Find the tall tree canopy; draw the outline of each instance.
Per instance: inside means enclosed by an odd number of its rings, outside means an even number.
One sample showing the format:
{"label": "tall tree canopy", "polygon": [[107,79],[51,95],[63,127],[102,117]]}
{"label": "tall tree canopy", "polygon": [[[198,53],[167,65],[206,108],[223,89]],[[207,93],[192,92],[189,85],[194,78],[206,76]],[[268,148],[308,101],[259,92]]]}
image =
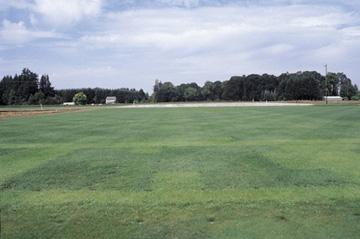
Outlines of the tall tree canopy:
{"label": "tall tree canopy", "polygon": [[35,95],[38,91],[38,85],[39,83],[37,74],[32,72],[28,69],[24,68],[21,75],[15,75],[14,77],[10,76],[5,76],[0,83],[0,89],[1,101],[0,103],[4,105],[12,105],[27,104],[30,96]]}

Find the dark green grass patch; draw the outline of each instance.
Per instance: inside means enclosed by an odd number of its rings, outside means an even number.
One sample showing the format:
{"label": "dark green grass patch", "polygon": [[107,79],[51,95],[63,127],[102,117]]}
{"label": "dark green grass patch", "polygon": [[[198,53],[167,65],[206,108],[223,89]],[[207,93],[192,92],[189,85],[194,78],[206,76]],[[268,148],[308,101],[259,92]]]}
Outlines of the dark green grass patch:
{"label": "dark green grass patch", "polygon": [[4,148],[0,148],[0,157],[10,153],[12,153],[23,149]]}
{"label": "dark green grass patch", "polygon": [[[159,154],[134,153],[128,148],[82,149],[76,150],[66,155],[45,163],[26,172],[10,178],[1,185],[3,189],[26,190],[38,191],[59,189],[74,190],[86,189],[93,190],[141,190],[163,189],[167,187],[191,188],[196,189],[249,188],[278,187],[298,187],[343,185],[351,182],[344,179],[327,169],[288,169],[267,159],[261,152],[275,149],[266,146],[260,147],[251,146],[243,147],[217,146],[213,147],[161,147],[157,150]],[[161,184],[157,185],[159,180]]]}
{"label": "dark green grass patch", "polygon": [[85,149],[87,148],[74,151],[66,155],[45,163],[22,174],[20,174],[4,182],[2,186],[4,188],[19,190],[31,190],[35,191],[57,189],[77,190],[86,188],[91,190],[102,189],[127,189],[142,190],[147,189],[150,185],[150,171],[148,169],[146,159],[134,156],[127,150],[119,150],[109,149],[109,153],[99,149]]}
{"label": "dark green grass patch", "polygon": [[314,106],[308,107],[195,108],[163,109],[106,109],[86,112],[0,120],[0,205],[2,221],[1,238],[342,238],[357,238],[360,233],[360,164],[359,157],[360,135],[360,108],[356,106]]}

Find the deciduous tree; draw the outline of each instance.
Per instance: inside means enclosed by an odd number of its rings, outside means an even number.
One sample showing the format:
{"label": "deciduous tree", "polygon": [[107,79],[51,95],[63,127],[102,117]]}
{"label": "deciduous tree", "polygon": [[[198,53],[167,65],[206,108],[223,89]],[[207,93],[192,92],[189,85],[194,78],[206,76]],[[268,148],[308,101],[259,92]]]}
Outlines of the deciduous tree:
{"label": "deciduous tree", "polygon": [[85,105],[87,101],[87,96],[82,92],[80,92],[76,94],[75,95],[73,98],[73,102],[77,105]]}

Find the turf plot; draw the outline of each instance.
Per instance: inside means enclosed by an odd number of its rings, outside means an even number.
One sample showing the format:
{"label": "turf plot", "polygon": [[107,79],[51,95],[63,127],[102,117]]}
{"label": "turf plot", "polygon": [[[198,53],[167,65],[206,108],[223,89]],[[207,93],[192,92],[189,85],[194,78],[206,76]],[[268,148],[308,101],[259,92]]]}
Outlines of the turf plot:
{"label": "turf plot", "polygon": [[85,112],[1,120],[0,125],[0,180],[1,232],[2,238],[357,238],[360,232],[360,108],[356,106],[313,106],[309,107],[195,108],[167,109],[107,109]]}

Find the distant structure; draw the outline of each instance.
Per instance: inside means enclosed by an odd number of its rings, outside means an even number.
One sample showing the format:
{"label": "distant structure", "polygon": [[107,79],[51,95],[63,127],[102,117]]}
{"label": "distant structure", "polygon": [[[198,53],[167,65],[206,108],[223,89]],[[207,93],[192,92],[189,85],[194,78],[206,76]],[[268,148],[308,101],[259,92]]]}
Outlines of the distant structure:
{"label": "distant structure", "polygon": [[75,102],[64,102],[63,105],[74,106],[75,104]]}
{"label": "distant structure", "polygon": [[328,101],[343,101],[344,99],[342,97],[338,96],[326,96],[328,97],[325,96],[324,99],[325,101],[326,99],[327,98]]}
{"label": "distant structure", "polygon": [[110,96],[106,98],[106,104],[115,104],[116,100],[116,97],[114,96]]}

